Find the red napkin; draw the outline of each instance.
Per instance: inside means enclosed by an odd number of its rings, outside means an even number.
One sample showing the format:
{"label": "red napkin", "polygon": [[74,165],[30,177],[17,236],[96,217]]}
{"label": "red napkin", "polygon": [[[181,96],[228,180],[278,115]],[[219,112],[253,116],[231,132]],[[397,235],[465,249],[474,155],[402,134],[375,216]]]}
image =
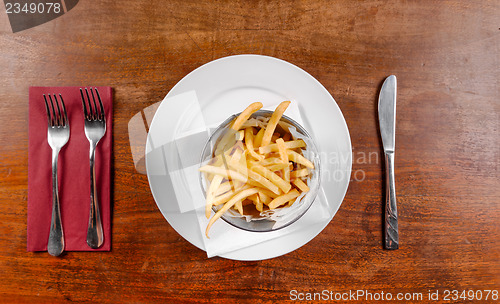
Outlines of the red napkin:
{"label": "red napkin", "polygon": [[84,132],[84,118],[82,102],[79,87],[29,87],[29,137],[28,172],[28,209],[27,232],[27,251],[46,251],[50,228],[52,204],[51,149],[47,141],[47,116],[44,103],[43,94],[61,94],[64,100],[70,126],[70,137],[68,143],[60,150],[58,168],[60,207],[65,243],[64,251],[107,251],[111,250],[110,209],[112,134],[112,89],[108,87],[97,87],[104,106],[106,117],[106,133],[97,145],[95,159],[96,164],[97,188],[104,235],[104,243],[99,249],[92,249],[86,244],[86,239],[90,205],[90,184],[89,143]]}

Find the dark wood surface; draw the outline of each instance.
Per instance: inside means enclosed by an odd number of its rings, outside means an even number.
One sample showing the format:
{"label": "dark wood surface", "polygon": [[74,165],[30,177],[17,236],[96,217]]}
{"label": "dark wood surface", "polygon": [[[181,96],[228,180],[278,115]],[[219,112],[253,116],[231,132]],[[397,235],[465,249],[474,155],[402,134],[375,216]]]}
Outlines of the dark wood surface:
{"label": "dark wood surface", "polygon": [[[48,23],[17,33],[12,33],[4,8],[0,12],[0,272],[0,302],[17,302],[174,303],[275,303],[290,300],[290,290],[305,292],[365,290],[375,293],[424,293],[422,303],[428,302],[428,291],[439,290],[442,303],[444,290],[500,290],[500,186],[499,182],[500,142],[499,130],[500,112],[500,2],[483,0],[465,1],[127,1],[82,1],[68,13]],[[353,176],[343,204],[331,223],[314,239],[300,249],[278,258],[256,262],[241,262],[218,258],[207,259],[206,254],[186,241],[172,229],[158,210],[149,189],[147,178],[134,169],[127,129],[128,120],[142,109],[161,100],[176,83],[190,71],[216,58],[245,53],[263,54],[284,59],[308,71],[326,87],[340,106],[349,127],[353,148]],[[43,253],[26,252],[28,113],[28,89],[30,85],[44,86],[87,85],[109,85],[115,89],[113,180],[113,251],[105,253],[68,253],[58,259]],[[383,176],[383,157],[377,127],[377,97],[383,79],[392,73],[398,76],[396,183],[399,204],[401,249],[388,252],[382,248]],[[371,153],[371,160],[361,157]]]}

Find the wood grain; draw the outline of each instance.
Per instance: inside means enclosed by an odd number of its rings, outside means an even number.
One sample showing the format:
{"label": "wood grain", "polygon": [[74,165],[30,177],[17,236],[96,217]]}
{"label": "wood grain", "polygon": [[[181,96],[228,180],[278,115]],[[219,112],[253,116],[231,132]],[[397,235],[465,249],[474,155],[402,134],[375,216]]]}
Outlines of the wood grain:
{"label": "wood grain", "polygon": [[[424,293],[424,303],[429,290],[500,289],[500,192],[499,181],[500,143],[499,135],[500,109],[500,31],[498,21],[500,6],[499,1],[325,1],[80,1],[76,7],[62,17],[34,28],[12,34],[3,7],[0,12],[0,178],[1,211],[0,216],[0,302],[13,303],[27,302],[172,303],[275,303],[289,301],[291,290],[306,292],[365,290],[375,292]],[[337,101],[347,121],[353,146],[353,176],[347,195],[338,213],[326,229],[307,245],[282,257],[258,262],[240,262],[217,258],[207,259],[205,254],[178,235],[163,218],[150,194],[147,178],[135,170],[128,141],[127,128],[129,120],[142,109],[159,101],[186,74],[204,63],[224,56],[247,53],[262,54],[284,59],[306,70],[321,82]],[[26,253],[27,149],[28,89],[30,85],[46,86],[61,85],[109,85],[115,89],[114,122],[113,243],[111,252],[96,254],[71,252],[58,259],[43,253]],[[398,76],[396,183],[399,205],[401,250],[389,251],[382,250],[383,169],[381,144],[377,128],[377,95],[383,79],[391,73]]]}

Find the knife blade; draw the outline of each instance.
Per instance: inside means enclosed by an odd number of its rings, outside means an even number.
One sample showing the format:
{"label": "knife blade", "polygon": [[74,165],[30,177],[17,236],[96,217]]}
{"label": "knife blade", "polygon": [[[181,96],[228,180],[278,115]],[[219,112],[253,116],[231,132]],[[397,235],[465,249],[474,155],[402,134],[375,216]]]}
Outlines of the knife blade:
{"label": "knife blade", "polygon": [[385,248],[392,250],[399,248],[398,219],[395,185],[394,160],[395,149],[396,111],[396,104],[397,82],[396,76],[392,75],[387,77],[382,86],[379,96],[378,109],[380,130],[385,156],[386,199],[385,210]]}

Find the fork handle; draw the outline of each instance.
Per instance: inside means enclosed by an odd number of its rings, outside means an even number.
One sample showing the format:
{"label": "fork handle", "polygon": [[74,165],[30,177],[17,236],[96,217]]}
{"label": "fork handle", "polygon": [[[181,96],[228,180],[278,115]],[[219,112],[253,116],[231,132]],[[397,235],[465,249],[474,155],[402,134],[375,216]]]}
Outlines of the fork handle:
{"label": "fork handle", "polygon": [[102,226],[99,205],[98,196],[96,186],[95,158],[95,151],[97,143],[91,142],[90,145],[90,204],[89,221],[87,235],[87,243],[90,248],[96,249],[102,246],[104,239]]}
{"label": "fork handle", "polygon": [[61,218],[59,198],[58,183],[58,161],[59,149],[53,149],[52,152],[52,213],[50,229],[49,238],[48,242],[47,249],[50,254],[54,256],[59,256],[63,252],[64,248],[64,236]]}

